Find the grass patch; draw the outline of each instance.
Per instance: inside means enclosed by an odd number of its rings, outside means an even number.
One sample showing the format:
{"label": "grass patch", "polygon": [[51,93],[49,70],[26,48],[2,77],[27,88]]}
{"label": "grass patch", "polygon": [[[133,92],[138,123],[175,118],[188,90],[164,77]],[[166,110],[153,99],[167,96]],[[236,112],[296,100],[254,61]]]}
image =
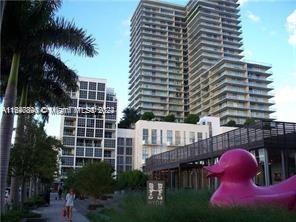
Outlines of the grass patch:
{"label": "grass patch", "polygon": [[211,195],[211,191],[201,191],[199,192],[187,190],[182,191],[168,192],[166,202],[164,206],[152,206],[146,204],[146,193],[128,193],[119,206],[123,209],[119,211],[111,210],[106,210],[99,212],[89,214],[88,217],[92,222],[120,222],[124,221],[133,222],[150,222],[152,221],[159,222],[230,222],[228,221],[237,222],[277,222],[281,221],[290,222],[295,221],[296,217],[296,212],[289,212],[283,209],[265,208],[218,208],[209,206],[209,199]]}

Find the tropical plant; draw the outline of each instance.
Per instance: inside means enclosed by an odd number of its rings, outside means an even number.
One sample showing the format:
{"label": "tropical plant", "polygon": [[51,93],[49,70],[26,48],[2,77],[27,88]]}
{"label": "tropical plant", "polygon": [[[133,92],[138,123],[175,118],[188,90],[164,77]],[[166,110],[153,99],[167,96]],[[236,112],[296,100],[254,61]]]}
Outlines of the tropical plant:
{"label": "tropical plant", "polygon": [[231,120],[227,122],[226,126],[232,127],[236,127],[236,122],[233,120]]}
{"label": "tropical plant", "polygon": [[115,182],[112,176],[114,171],[110,164],[103,162],[91,163],[82,167],[82,168],[73,173],[70,174],[70,177],[67,178],[65,182],[68,188],[73,188],[81,194],[89,196],[95,199],[98,198],[107,193],[112,192]]}
{"label": "tropical plant", "polygon": [[155,117],[154,113],[152,112],[146,112],[142,114],[141,118],[142,120],[146,120],[150,121],[154,119]]}
{"label": "tropical plant", "polygon": [[255,119],[249,117],[247,118],[246,119],[244,125],[247,126],[252,125],[256,123]]}
{"label": "tropical plant", "polygon": [[131,128],[131,125],[137,122],[141,117],[141,116],[135,109],[131,108],[128,107],[123,110],[123,116],[120,121],[118,125],[119,128]]}
{"label": "tropical plant", "polygon": [[[24,185],[27,180],[34,177],[34,186],[36,186],[34,190],[38,189],[37,188],[36,180],[40,181],[43,184],[49,184],[53,181],[53,177],[57,169],[57,156],[59,148],[62,146],[60,141],[52,137],[46,135],[44,128],[44,124],[34,119],[30,116],[31,118],[26,118],[25,121],[26,127],[24,131],[24,138],[21,144],[15,144],[11,152],[10,166],[16,172],[14,172],[17,176],[21,176],[22,180],[22,190],[25,190]],[[23,193],[22,202],[24,199],[25,192]]]}
{"label": "tropical plant", "polygon": [[196,114],[191,114],[187,115],[184,121],[185,123],[196,124],[197,124],[197,123],[199,120],[199,116]]}
{"label": "tropical plant", "polygon": [[133,171],[128,171],[120,173],[117,180],[117,187],[118,189],[129,190],[142,190],[146,187],[146,183],[148,179],[148,176],[142,172],[138,170],[131,170]]}
{"label": "tropical plant", "polygon": [[[42,47],[48,50],[53,50],[59,48],[63,48],[80,55],[93,56],[97,53],[94,47],[94,39],[86,34],[84,30],[76,27],[73,22],[68,22],[62,18],[55,18],[55,11],[61,6],[61,1],[57,0],[45,1],[32,1],[10,1],[6,3],[3,17],[1,33],[1,58],[11,59],[10,72],[7,82],[4,98],[4,108],[11,107],[15,107],[16,103],[19,74],[19,67],[21,58],[31,56],[35,51],[31,51],[32,48]],[[3,195],[6,184],[10,145],[12,132],[14,113],[3,113],[1,123],[0,133],[1,143],[1,201],[4,201]],[[2,79],[1,86],[3,86]]]}
{"label": "tropical plant", "polygon": [[164,121],[167,122],[175,122],[175,115],[173,114],[168,114],[168,115],[164,117]]}

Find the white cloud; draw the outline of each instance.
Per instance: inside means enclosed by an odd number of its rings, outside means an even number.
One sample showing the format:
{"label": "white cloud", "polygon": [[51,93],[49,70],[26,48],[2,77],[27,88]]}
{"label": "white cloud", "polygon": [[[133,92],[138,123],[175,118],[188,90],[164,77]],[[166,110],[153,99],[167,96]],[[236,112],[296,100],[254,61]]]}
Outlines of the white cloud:
{"label": "white cloud", "polygon": [[296,9],[287,17],[286,22],[286,27],[289,34],[288,43],[295,47],[296,47]]}
{"label": "white cloud", "polygon": [[276,106],[275,104],[276,110],[276,114],[277,120],[282,121],[292,122],[296,122],[296,117],[295,113],[296,107],[296,88],[291,86],[285,86],[280,88],[278,89],[280,90],[276,90],[275,95],[275,100]]}
{"label": "white cloud", "polygon": [[255,22],[259,22],[260,21],[260,17],[256,15],[250,11],[247,12],[247,16],[251,21]]}

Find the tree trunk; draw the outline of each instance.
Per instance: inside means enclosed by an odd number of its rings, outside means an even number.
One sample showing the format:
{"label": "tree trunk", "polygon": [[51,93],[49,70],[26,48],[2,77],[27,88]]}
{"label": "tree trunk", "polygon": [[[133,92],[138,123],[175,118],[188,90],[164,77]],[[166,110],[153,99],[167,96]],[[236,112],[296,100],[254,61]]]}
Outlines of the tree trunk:
{"label": "tree trunk", "polygon": [[26,178],[24,177],[22,178],[21,189],[21,199],[22,205],[26,199],[27,189]]}
{"label": "tree trunk", "polygon": [[29,182],[29,197],[30,199],[33,195],[33,177],[30,177]]}
{"label": "tree trunk", "polygon": [[[11,140],[13,129],[14,115],[13,113],[3,112],[1,121],[0,134],[0,141],[1,139],[0,145],[1,151],[0,155],[1,159],[1,168],[0,173],[1,173],[0,177],[1,183],[1,208],[4,209],[4,195],[7,183],[8,166],[9,162],[11,144]],[[17,88],[18,72],[20,60],[20,53],[14,53],[12,60],[10,73],[7,86],[5,93],[4,100],[4,109],[15,107],[16,103],[17,93]]]}
{"label": "tree trunk", "polygon": [[[17,120],[17,124],[15,138],[15,145],[18,145],[23,143],[23,138],[24,140],[23,134],[24,136],[25,117],[26,114],[19,114]],[[19,203],[19,191],[18,193],[19,179],[20,179],[18,175],[17,169],[14,169],[11,178],[11,197],[13,201],[14,199],[14,204],[18,205]],[[23,107],[27,106],[27,100],[28,90],[28,86],[23,86],[21,96],[20,102],[19,103],[19,107]]]}

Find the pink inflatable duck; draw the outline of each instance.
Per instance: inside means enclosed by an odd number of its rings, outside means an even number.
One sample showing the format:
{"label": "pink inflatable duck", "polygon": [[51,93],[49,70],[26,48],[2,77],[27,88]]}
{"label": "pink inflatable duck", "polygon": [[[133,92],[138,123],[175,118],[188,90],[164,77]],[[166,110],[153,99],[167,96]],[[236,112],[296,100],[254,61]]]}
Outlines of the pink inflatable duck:
{"label": "pink inflatable duck", "polygon": [[222,155],[217,164],[210,166],[204,167],[208,172],[208,176],[218,177],[220,180],[220,185],[213,195],[210,201],[212,205],[221,206],[243,206],[266,205],[281,206],[292,210],[296,204],[296,176],[293,176],[286,180],[278,184],[266,187],[260,187],[254,184],[252,178],[256,175],[258,166],[256,159],[251,153],[243,149],[234,149],[226,152]]}

